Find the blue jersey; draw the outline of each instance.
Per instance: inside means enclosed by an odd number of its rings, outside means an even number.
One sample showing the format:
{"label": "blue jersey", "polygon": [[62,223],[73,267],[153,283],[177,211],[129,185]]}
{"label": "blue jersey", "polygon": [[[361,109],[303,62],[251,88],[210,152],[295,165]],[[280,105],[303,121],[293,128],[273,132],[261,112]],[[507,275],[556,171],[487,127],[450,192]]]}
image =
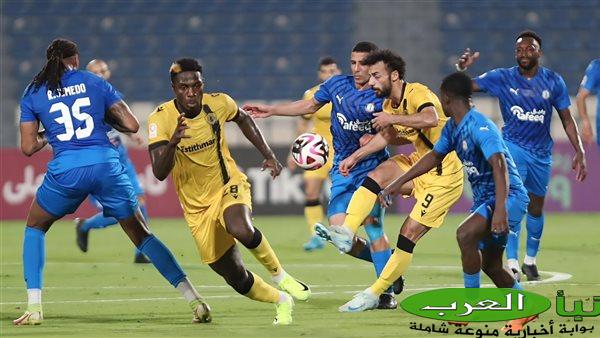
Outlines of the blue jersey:
{"label": "blue jersey", "polygon": [[[373,113],[382,110],[383,98],[377,98],[375,93],[372,89],[358,90],[355,86],[353,76],[337,75],[324,82],[314,96],[315,101],[322,103],[332,102],[331,130],[333,138],[333,145],[335,154],[334,167],[361,147],[358,140],[365,134],[376,134],[375,129],[370,125],[373,118]],[[387,159],[389,155],[386,148],[367,157],[362,161],[376,160],[380,163]]]}
{"label": "blue jersey", "polygon": [[476,110],[472,108],[456,126],[453,118],[447,122],[438,141],[432,149],[437,153],[445,155],[455,150],[463,164],[473,191],[474,206],[477,206],[495,197],[495,186],[492,168],[488,161],[491,156],[497,153],[503,153],[506,159],[509,178],[509,194],[527,194],[511,155],[496,126],[492,121]]}
{"label": "blue jersey", "polygon": [[557,111],[570,107],[570,101],[566,85],[561,76],[545,67],[540,67],[534,78],[528,79],[519,73],[519,68],[516,66],[511,68],[498,68],[483,74],[474,79],[481,90],[498,98],[504,123],[502,130],[504,139],[522,147],[539,157],[550,157],[553,143],[550,133],[550,125],[553,106]]}
{"label": "blue jersey", "polygon": [[119,161],[119,155],[109,140],[107,133],[113,128],[104,121],[105,113],[111,105],[122,99],[119,93],[105,80],[87,71],[72,70],[64,73],[61,79],[62,88],[54,92],[49,91],[45,84],[36,89],[31,86],[26,89],[21,101],[21,123],[39,120],[45,128],[46,137],[53,149],[54,157],[48,166],[48,170],[56,173],[63,172],[72,168],[86,166],[94,164]]}
{"label": "blue jersey", "polygon": [[[581,87],[585,89],[591,93],[598,95],[600,91],[600,59],[596,59],[589,63],[584,76],[581,83]],[[600,130],[600,99],[597,104],[596,117],[596,122],[597,130]],[[600,133],[597,133],[597,143],[600,144]]]}

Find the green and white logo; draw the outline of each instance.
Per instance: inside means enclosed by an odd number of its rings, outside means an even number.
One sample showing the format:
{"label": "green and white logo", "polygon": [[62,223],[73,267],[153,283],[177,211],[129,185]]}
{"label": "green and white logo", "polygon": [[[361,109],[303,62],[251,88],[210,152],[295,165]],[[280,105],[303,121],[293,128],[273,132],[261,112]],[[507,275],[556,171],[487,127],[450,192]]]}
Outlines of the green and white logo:
{"label": "green and white logo", "polygon": [[550,300],[543,296],[531,292],[513,289],[501,288],[447,288],[428,291],[410,296],[403,300],[400,305],[406,311],[415,315],[433,319],[458,322],[484,322],[503,321],[527,317],[544,312],[550,308],[551,304]]}

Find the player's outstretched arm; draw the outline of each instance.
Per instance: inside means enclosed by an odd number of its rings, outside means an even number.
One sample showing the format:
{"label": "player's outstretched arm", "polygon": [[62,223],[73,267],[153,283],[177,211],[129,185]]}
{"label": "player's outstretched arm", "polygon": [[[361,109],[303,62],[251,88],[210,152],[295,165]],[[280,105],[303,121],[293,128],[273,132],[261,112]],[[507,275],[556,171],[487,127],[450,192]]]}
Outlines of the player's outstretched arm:
{"label": "player's outstretched arm", "polygon": [[139,122],[128,106],[124,101],[120,100],[111,106],[106,113],[105,118],[108,123],[116,129],[121,132],[132,133],[136,133],[139,128]]}
{"label": "player's outstretched arm", "polygon": [[389,206],[391,200],[390,197],[396,194],[404,184],[428,172],[442,163],[445,156],[433,150],[431,150],[416,163],[404,174],[396,179],[380,192],[380,201],[385,207]]}
{"label": "player's outstretched arm", "polygon": [[577,109],[582,122],[582,126],[581,135],[584,142],[590,145],[594,143],[594,135],[591,122],[587,111],[586,98],[590,95],[590,91],[582,87],[578,91],[576,98]]}
{"label": "player's outstretched arm", "polygon": [[[456,65],[457,70],[462,71],[466,71],[468,67],[475,63],[475,61],[479,58],[480,54],[478,51],[473,52],[470,48],[466,48],[461,56],[460,56]],[[477,92],[481,91],[481,90],[476,82],[472,80],[471,82],[472,90],[473,92]]]}
{"label": "player's outstretched arm", "polygon": [[275,105],[259,104],[247,104],[242,107],[243,110],[248,112],[253,118],[266,118],[272,116],[299,116],[314,113],[326,103],[320,103],[312,98],[310,99],[304,99],[288,103],[283,103]]}
{"label": "player's outstretched arm", "polygon": [[189,127],[186,122],[184,113],[178,116],[178,122],[175,131],[174,131],[170,140],[166,141],[157,142],[149,145],[149,150],[152,168],[154,176],[159,180],[162,181],[167,177],[173,168],[175,163],[175,153],[179,142],[184,138],[189,138],[190,136],[186,135],[185,132]]}
{"label": "player's outstretched arm", "polygon": [[39,131],[39,120],[34,121],[20,123],[21,146],[21,150],[26,156],[30,156],[40,150],[48,143],[45,135],[44,131]]}
{"label": "player's outstretched arm", "polygon": [[264,138],[260,130],[253,119],[243,109],[238,109],[238,113],[232,121],[236,123],[245,136],[264,157],[263,165],[263,169],[269,169],[270,173],[273,178],[277,177],[280,173],[282,169],[282,165],[277,159],[274,153]]}
{"label": "player's outstretched arm", "polygon": [[492,217],[491,228],[492,233],[496,234],[500,234],[508,232],[508,217],[506,211],[506,206],[509,188],[509,180],[506,159],[503,153],[496,153],[488,158],[488,162],[492,168],[493,172],[493,178],[495,186],[495,206]]}
{"label": "player's outstretched arm", "polygon": [[375,118],[372,121],[373,126],[378,130],[382,130],[382,129],[392,125],[400,125],[402,126],[420,129],[427,128],[432,128],[437,126],[439,122],[439,117],[437,111],[432,105],[424,108],[416,114],[406,115],[394,115],[383,112],[374,113]]}

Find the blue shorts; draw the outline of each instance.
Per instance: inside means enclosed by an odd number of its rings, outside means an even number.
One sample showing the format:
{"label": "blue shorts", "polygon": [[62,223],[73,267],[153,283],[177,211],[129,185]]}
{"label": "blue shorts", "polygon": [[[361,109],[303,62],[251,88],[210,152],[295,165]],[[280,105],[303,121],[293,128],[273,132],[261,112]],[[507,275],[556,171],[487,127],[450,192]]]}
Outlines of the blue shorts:
{"label": "blue shorts", "polygon": [[[524,193],[520,193],[516,194],[509,194],[507,201],[506,207],[508,219],[508,223],[509,231],[513,231],[521,221],[527,211],[527,207],[529,203],[529,197]],[[479,249],[481,250],[492,247],[496,247],[505,248],[509,234],[490,234],[490,236],[481,240],[479,244]],[[491,223],[495,203],[495,199],[492,199],[480,204],[472,209],[471,211],[479,214],[485,218]]]}
{"label": "blue shorts", "polygon": [[36,194],[37,203],[47,212],[56,217],[62,217],[75,211],[87,196],[91,194],[102,206],[105,216],[114,217],[119,220],[129,218],[138,208],[138,202],[132,185],[122,164],[117,162],[110,162],[75,168],[57,174],[50,171],[46,173],[44,180]]}
{"label": "blue shorts", "polygon": [[534,195],[544,197],[547,192],[552,170],[552,156],[542,157],[534,155],[525,149],[515,144],[505,140],[506,143],[516,165],[521,178],[527,191]]}
{"label": "blue shorts", "polygon": [[141,186],[138,180],[136,170],[130,158],[126,147],[121,144],[117,148],[119,155],[119,160],[124,167],[125,167],[127,176],[128,176],[131,183],[132,184],[136,195],[143,195],[144,191]]}
{"label": "blue shorts", "polygon": [[[327,211],[327,218],[337,214],[345,214],[353,194],[362,184],[368,173],[374,170],[381,162],[374,159],[360,163],[350,171],[349,176],[345,177],[340,173],[337,164],[333,167],[330,173],[332,184]],[[379,216],[380,207],[378,202],[371,212],[373,216]]]}

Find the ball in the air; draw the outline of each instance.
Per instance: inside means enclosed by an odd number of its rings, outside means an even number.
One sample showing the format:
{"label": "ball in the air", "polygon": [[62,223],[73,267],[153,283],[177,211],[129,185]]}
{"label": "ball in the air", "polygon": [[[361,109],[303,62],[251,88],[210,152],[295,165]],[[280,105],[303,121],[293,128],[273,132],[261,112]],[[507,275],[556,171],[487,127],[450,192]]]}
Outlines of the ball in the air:
{"label": "ball in the air", "polygon": [[292,146],[291,152],[294,162],[300,167],[306,170],[315,170],[321,168],[327,162],[328,158],[329,150],[327,142],[322,136],[314,133],[304,133],[297,137]]}

